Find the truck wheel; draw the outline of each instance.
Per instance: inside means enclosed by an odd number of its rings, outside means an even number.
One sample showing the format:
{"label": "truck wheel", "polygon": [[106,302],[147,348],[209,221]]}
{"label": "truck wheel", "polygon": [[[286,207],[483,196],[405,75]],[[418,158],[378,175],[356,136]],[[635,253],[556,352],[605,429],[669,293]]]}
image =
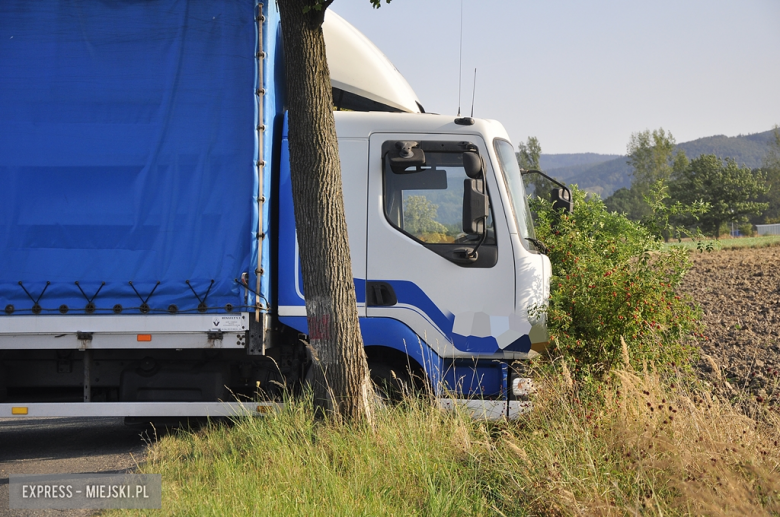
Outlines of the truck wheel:
{"label": "truck wheel", "polygon": [[395,368],[385,363],[369,363],[371,381],[374,385],[375,392],[379,401],[383,403],[394,404],[400,403],[406,397],[411,396],[412,392],[412,383],[408,371],[404,368]]}

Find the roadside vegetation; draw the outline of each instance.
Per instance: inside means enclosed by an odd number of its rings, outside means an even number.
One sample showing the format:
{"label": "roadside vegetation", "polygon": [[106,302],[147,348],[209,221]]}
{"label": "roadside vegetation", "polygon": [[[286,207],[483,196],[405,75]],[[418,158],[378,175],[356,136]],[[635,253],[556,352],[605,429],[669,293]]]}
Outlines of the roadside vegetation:
{"label": "roadside vegetation", "polygon": [[690,265],[687,251],[675,248],[667,249],[651,230],[616,213],[609,213],[598,196],[590,196],[575,187],[571,190],[576,209],[572,214],[553,210],[548,202],[537,198],[532,205],[537,221],[537,237],[547,245],[553,269],[550,305],[547,311],[548,325],[552,333],[553,350],[577,377],[598,380],[617,365],[622,357],[622,339],[629,343],[632,360],[636,367],[648,362],[660,368],[688,364],[693,350],[684,343],[696,328],[697,311],[691,300],[679,295],[676,290]]}
{"label": "roadside vegetation", "polygon": [[152,447],[140,471],[163,474],[163,515],[634,515],[742,515],[780,512],[780,483],[775,472],[780,456],[777,444],[779,419],[773,412],[754,420],[689,383],[687,374],[617,367],[595,391],[568,380],[559,361],[539,375],[540,390],[534,411],[517,422],[484,423],[457,412],[443,412],[419,399],[378,412],[374,428],[314,420],[310,400],[291,401],[284,409],[261,418],[240,418],[233,426],[215,425],[197,432],[184,432],[163,438]]}
{"label": "roadside vegetation", "polygon": [[715,395],[693,370],[700,337],[698,308],[676,289],[690,265],[688,248],[665,246],[653,230],[608,211],[599,198],[589,198],[574,188],[575,213],[558,213],[542,198],[534,202],[539,238],[548,245],[553,266],[552,293],[547,315],[552,338],[549,353],[532,363],[530,370],[539,387],[532,412],[515,421],[483,422],[457,411],[442,412],[426,397],[410,398],[396,406],[380,408],[373,425],[315,418],[311,398],[291,400],[280,410],[258,418],[237,418],[231,425],[215,424],[197,431],[182,431],[153,442],[140,472],[163,474],[163,515],[735,515],[780,513],[780,480],[776,471],[780,461],[780,414],[762,404],[734,406],[728,399]]}

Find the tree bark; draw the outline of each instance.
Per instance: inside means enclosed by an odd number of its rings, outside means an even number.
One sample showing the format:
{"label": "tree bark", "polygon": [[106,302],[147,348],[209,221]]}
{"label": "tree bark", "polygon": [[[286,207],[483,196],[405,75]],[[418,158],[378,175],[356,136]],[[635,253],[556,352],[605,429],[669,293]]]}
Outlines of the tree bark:
{"label": "tree bark", "polygon": [[372,388],[359,325],[343,201],[340,163],[333,111],[332,93],[322,28],[327,1],[318,11],[312,7],[317,0],[278,0],[284,46],[287,86],[290,161],[294,208],[303,277],[311,349],[313,357],[313,389],[317,411],[331,412],[347,420],[371,419]]}

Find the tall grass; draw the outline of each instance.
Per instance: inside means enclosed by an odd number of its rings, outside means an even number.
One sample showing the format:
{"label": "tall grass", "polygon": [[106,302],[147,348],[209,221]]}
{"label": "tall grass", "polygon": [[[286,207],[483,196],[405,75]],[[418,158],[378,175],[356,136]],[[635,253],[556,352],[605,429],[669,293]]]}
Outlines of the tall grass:
{"label": "tall grass", "polygon": [[611,379],[592,392],[584,393],[575,386],[548,379],[534,413],[529,415],[526,429],[510,437],[517,449],[518,466],[525,466],[525,471],[518,481],[518,486],[540,486],[544,494],[533,507],[534,513],[605,515],[643,514],[674,515],[734,515],[780,513],[779,484],[776,471],[780,457],[776,446],[780,421],[773,412],[761,413],[760,420],[749,418],[725,401],[718,400],[696,385],[691,385],[687,374],[663,380],[655,371],[614,370]]}
{"label": "tall grass", "polygon": [[163,514],[190,515],[477,515],[493,512],[492,483],[481,475],[483,451],[493,447],[485,425],[478,426],[461,414],[443,412],[418,400],[378,411],[374,426],[340,424],[333,421],[316,421],[309,399],[289,401],[283,409],[260,418],[238,419],[233,426],[216,425],[197,432],[184,432],[163,438],[151,447],[143,471],[161,473],[163,480]]}
{"label": "tall grass", "polygon": [[542,374],[535,410],[518,421],[491,423],[476,421],[458,412],[443,412],[419,400],[380,410],[373,428],[315,420],[308,400],[289,402],[284,409],[261,418],[238,419],[233,426],[215,425],[203,430],[165,437],[151,447],[142,472],[163,474],[163,515],[176,515],[733,515],[779,513],[780,418],[768,410],[753,419],[687,381],[687,377],[663,379],[651,369],[638,372],[628,368],[614,371],[610,378],[596,387],[579,387],[563,372]]}

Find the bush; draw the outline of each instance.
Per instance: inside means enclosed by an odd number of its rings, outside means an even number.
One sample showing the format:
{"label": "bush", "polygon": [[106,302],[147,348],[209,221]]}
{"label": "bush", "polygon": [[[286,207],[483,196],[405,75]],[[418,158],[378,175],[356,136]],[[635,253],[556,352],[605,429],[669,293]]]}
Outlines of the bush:
{"label": "bush", "polygon": [[638,366],[645,362],[652,362],[658,365],[689,364],[691,350],[682,344],[682,339],[696,328],[697,312],[690,300],[674,292],[690,265],[687,251],[680,248],[664,248],[661,241],[646,228],[617,213],[609,213],[599,197],[589,197],[575,186],[572,190],[575,207],[573,215],[554,210],[550,203],[539,199],[531,201],[537,216],[537,237],[548,246],[553,272],[548,319],[553,353],[557,351],[570,363],[575,374],[581,376],[600,376],[624,360],[621,336],[625,341],[632,361]]}
{"label": "bush", "polygon": [[756,231],[754,226],[748,222],[746,223],[741,223],[738,225],[738,229],[741,236],[752,237],[756,235]]}

